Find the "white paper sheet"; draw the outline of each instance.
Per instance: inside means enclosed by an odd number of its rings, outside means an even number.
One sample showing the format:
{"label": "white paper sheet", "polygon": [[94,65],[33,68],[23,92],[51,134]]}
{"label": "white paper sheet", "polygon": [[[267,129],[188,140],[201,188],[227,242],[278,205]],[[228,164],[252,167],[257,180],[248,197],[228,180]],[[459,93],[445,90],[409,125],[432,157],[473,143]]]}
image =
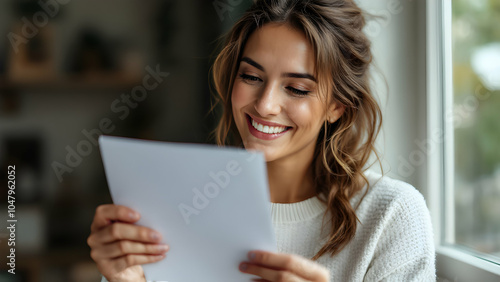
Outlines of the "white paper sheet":
{"label": "white paper sheet", "polygon": [[110,192],[114,203],[127,206],[139,212],[142,217],[138,224],[155,229],[163,235],[163,241],[171,246],[166,258],[160,262],[143,266],[147,280],[175,282],[192,282],[249,281],[256,276],[241,273],[238,269],[239,263],[245,260],[248,251],[256,249],[272,251],[276,252],[276,242],[270,214],[270,201],[264,157],[261,153],[248,152],[242,149],[228,148],[224,149],[210,145],[182,144],[107,136],[101,136],[99,140],[100,148]]}

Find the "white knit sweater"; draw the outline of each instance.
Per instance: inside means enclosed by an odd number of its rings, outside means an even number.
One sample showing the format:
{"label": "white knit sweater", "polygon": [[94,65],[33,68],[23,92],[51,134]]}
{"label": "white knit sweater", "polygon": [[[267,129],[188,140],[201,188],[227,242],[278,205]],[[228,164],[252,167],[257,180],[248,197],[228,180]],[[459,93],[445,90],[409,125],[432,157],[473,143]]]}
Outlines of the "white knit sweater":
{"label": "white knit sweater", "polygon": [[[331,276],[331,282],[338,281],[436,281],[435,272],[435,256],[431,223],[429,213],[423,197],[415,188],[408,184],[373,172],[368,171],[366,175],[370,183],[370,188],[356,211],[357,216],[360,221],[354,238],[341,252],[332,258],[327,253],[316,261],[330,270]],[[320,249],[326,240],[327,227],[321,235],[322,220],[326,207],[316,196],[300,202],[288,204],[271,203],[272,219],[276,234],[278,251],[284,253],[297,254],[307,258],[312,258]],[[351,204],[354,208],[359,202],[364,190],[351,199]]]}
{"label": "white knit sweater", "polygon": [[[370,188],[356,211],[359,221],[354,239],[338,254],[332,258],[327,253],[316,261],[329,269],[332,281],[436,281],[435,274],[435,258],[431,220],[423,197],[415,188],[408,184],[373,172],[367,172],[366,175],[370,183]],[[322,218],[326,207],[316,196],[297,203],[287,204],[272,204],[272,216],[277,238],[279,252],[297,254],[311,259],[319,250],[325,241],[325,236],[320,235]],[[354,208],[361,198],[362,192],[351,199],[351,204]]]}

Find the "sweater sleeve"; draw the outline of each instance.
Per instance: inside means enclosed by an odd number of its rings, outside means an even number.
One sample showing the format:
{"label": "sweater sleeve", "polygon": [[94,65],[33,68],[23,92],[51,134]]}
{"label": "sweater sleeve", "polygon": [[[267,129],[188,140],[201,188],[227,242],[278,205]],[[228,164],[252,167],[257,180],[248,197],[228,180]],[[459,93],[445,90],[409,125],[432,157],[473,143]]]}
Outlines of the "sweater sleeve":
{"label": "sweater sleeve", "polygon": [[434,264],[429,257],[425,256],[421,256],[414,259],[414,260],[407,262],[403,264],[397,268],[392,272],[387,274],[388,275],[384,277],[379,281],[436,281],[435,271],[433,265]]}
{"label": "sweater sleeve", "polygon": [[372,261],[363,281],[436,281],[435,272],[435,254],[433,234],[429,212],[426,206],[423,196],[412,186],[403,182],[399,182],[403,189],[394,190],[394,198],[387,207],[383,220],[381,236],[379,237]]}

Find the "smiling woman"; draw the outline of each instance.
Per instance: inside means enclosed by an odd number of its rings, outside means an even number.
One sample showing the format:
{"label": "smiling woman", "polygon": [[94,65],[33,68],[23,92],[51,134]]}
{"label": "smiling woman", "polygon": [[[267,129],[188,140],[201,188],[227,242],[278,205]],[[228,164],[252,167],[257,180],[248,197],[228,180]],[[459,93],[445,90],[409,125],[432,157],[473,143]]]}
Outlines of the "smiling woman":
{"label": "smiling woman", "polygon": [[[257,30],[250,36],[243,51],[237,76],[234,82],[231,95],[233,117],[239,134],[246,149],[254,149],[264,151],[269,165],[274,162],[294,155],[298,163],[307,163],[307,158],[311,158],[313,154],[317,137],[326,116],[324,104],[325,93],[320,93],[314,75],[314,50],[303,33],[285,24],[268,24]],[[343,108],[333,106],[330,119],[336,119],[341,115]],[[287,199],[271,199],[275,202],[289,201]],[[297,192],[287,191],[293,195]],[[274,132],[268,132],[271,127]],[[280,133],[273,133],[278,129]]]}
{"label": "smiling woman", "polygon": [[[362,30],[365,24],[362,12],[352,0],[293,0],[271,1],[260,0],[255,3],[232,28],[225,44],[213,65],[213,81],[223,113],[215,133],[218,144],[222,146],[236,146],[262,151],[266,159],[272,209],[272,217],[278,244],[278,254],[254,249],[248,255],[248,261],[240,263],[240,271],[258,276],[264,281],[435,281],[434,248],[430,217],[423,198],[417,190],[410,185],[366,170],[369,155],[376,152],[374,146],[381,124],[381,111],[370,90],[368,70],[372,59],[369,41]],[[107,205],[97,211],[89,241],[94,259],[102,273],[111,281],[131,281],[144,280],[140,265],[163,259],[166,249],[156,244],[160,239],[146,236],[151,230],[132,225],[138,217],[127,217],[132,211],[126,208]],[[110,220],[121,221],[120,225],[111,227]]]}
{"label": "smiling woman", "polygon": [[[368,71],[372,58],[369,41],[362,30],[365,24],[362,12],[353,1],[257,1],[235,25],[229,33],[225,45],[213,66],[214,86],[225,111],[215,132],[219,145],[242,146],[247,149],[263,151],[266,156],[274,221],[280,252],[296,254],[316,261],[330,270],[331,279],[345,281],[376,281],[385,279],[398,281],[421,280],[435,280],[433,235],[427,208],[421,195],[410,185],[365,170],[369,156],[373,153],[377,156],[374,143],[381,125],[381,111],[371,92]],[[307,277],[292,268],[270,264],[247,271],[270,281],[281,275],[288,277],[285,281]],[[268,270],[276,267],[281,268],[277,271]]]}

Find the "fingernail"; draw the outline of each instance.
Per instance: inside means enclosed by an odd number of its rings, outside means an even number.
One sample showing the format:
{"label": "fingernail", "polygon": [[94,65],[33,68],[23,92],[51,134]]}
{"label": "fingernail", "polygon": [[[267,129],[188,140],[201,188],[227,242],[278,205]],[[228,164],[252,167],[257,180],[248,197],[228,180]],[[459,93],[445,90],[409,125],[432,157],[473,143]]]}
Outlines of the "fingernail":
{"label": "fingernail", "polygon": [[167,245],[159,245],[158,248],[160,251],[167,251],[169,248],[169,246]]}
{"label": "fingernail", "polygon": [[242,263],[241,265],[240,263],[240,270],[244,271],[247,270],[248,266],[246,263]]}
{"label": "fingernail", "polygon": [[157,240],[161,237],[160,236],[159,233],[155,232],[151,232],[150,237],[152,238],[150,239]]}
{"label": "fingernail", "polygon": [[135,213],[131,212],[129,214],[129,218],[132,219],[137,219],[138,217],[139,216]]}
{"label": "fingernail", "polygon": [[248,253],[248,257],[250,260],[254,260],[256,258],[256,254],[254,252],[250,252]]}

